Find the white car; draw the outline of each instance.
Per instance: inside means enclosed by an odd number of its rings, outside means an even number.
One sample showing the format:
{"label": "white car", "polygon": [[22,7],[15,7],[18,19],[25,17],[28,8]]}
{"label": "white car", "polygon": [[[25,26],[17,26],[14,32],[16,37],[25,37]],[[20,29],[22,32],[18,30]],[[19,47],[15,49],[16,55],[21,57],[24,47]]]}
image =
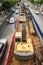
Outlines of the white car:
{"label": "white car", "polygon": [[10,23],[14,23],[14,17],[10,18],[9,24]]}
{"label": "white car", "polygon": [[40,13],[39,10],[35,10],[35,12],[34,10],[35,14],[39,14]]}

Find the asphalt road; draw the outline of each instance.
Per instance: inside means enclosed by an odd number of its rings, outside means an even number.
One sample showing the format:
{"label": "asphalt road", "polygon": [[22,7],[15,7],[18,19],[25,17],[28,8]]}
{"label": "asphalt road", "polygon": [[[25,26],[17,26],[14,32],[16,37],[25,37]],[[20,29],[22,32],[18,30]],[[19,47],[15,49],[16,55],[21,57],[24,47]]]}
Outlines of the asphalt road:
{"label": "asphalt road", "polygon": [[[30,5],[30,7],[34,8],[32,9],[34,12],[35,6],[35,5],[29,2],[28,1],[28,5]],[[42,22],[43,20],[43,14],[42,16],[40,12],[39,15],[36,14],[39,18]]]}
{"label": "asphalt road", "polygon": [[[0,38],[7,38],[8,39],[8,43],[9,42],[11,38],[13,33],[14,33],[15,29],[15,25],[18,23],[16,21],[14,24],[10,24],[9,22],[9,25],[6,21],[6,24],[0,32]],[[13,15],[10,17],[14,17],[14,13]],[[16,17],[17,19],[17,16]]]}
{"label": "asphalt road", "polygon": [[43,14],[42,16],[40,12],[38,15],[36,14],[35,13],[33,8],[33,11],[36,16],[33,17],[36,17],[37,16],[37,22],[40,28],[42,33],[43,33]]}
{"label": "asphalt road", "polygon": [[[6,21],[6,24],[0,32],[0,38],[6,38],[8,42],[8,46],[9,48],[9,44],[11,40],[13,34],[14,34],[16,26],[17,26],[18,21],[14,22],[16,23],[10,24],[9,22],[9,25]],[[6,52],[3,62],[1,65],[4,65],[5,60],[8,49],[7,48]],[[11,17],[14,16],[15,16],[13,13]],[[16,18],[18,17],[17,15]]]}
{"label": "asphalt road", "polygon": [[[12,36],[13,32],[14,34],[15,29],[14,28],[14,24],[7,24],[9,25],[5,25],[2,31],[1,30],[0,38],[6,38],[8,41],[8,46],[9,48],[9,44],[11,40]],[[8,49],[7,47],[6,51],[3,61],[1,65],[4,65],[6,58],[6,56]]]}
{"label": "asphalt road", "polygon": [[[8,47],[9,47],[9,43],[10,43],[13,34],[15,32],[15,28],[16,28],[17,24],[18,21],[15,22],[14,24],[7,24],[6,20],[4,22],[6,22],[6,24],[4,24],[3,28],[1,29],[1,31],[0,31],[0,38],[6,38],[8,42]],[[8,17],[6,19],[10,19],[12,17],[18,18],[18,16],[19,14],[13,14]],[[1,65],[4,65],[6,59],[6,54],[7,54],[8,48],[7,48],[2,64]],[[0,26],[2,22],[0,23]],[[2,21],[2,20],[1,20]]]}
{"label": "asphalt road", "polygon": [[[37,17],[39,17],[40,20],[43,21],[43,16],[40,12],[38,16],[36,13]],[[33,9],[32,9],[33,11],[35,10]],[[34,13],[35,13],[35,12],[34,11]]]}
{"label": "asphalt road", "polygon": [[4,26],[3,29],[0,34],[0,38],[7,38],[9,43],[9,40],[10,42],[11,37],[15,30],[14,28],[14,24],[8,24]]}

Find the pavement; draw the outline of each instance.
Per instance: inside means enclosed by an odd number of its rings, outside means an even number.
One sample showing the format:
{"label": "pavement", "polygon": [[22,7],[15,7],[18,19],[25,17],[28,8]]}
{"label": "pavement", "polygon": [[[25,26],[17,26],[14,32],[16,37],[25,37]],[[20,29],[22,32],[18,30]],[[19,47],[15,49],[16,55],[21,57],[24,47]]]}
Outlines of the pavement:
{"label": "pavement", "polygon": [[[15,31],[14,28],[14,24],[7,24],[7,26],[6,24],[0,34],[0,38],[7,38],[8,40],[11,39],[11,37],[14,31]],[[9,42],[10,41],[8,41],[8,42]]]}
{"label": "pavement", "polygon": [[12,13],[11,12],[7,15],[2,14],[4,15],[1,16],[0,14],[0,32],[1,32],[3,28],[6,24],[6,22],[7,24],[6,19],[11,17]]}

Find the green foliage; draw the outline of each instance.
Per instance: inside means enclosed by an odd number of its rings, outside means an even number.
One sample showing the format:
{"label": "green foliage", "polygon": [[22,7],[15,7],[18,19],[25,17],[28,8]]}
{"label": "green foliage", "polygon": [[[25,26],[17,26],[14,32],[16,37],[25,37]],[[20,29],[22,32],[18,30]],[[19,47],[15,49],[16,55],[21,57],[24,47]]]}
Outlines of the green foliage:
{"label": "green foliage", "polygon": [[34,3],[41,4],[43,3],[43,0],[29,0],[29,1]]}
{"label": "green foliage", "polygon": [[43,2],[43,0],[34,0],[34,2],[38,4],[42,4]]}
{"label": "green foliage", "polygon": [[3,10],[7,9],[8,10],[16,4],[19,0],[3,0],[2,4],[2,8]]}
{"label": "green foliage", "polygon": [[11,5],[11,3],[7,1],[3,1],[2,4],[3,11],[5,9],[10,9]]}
{"label": "green foliage", "polygon": [[29,0],[30,2],[34,2],[34,0]]}

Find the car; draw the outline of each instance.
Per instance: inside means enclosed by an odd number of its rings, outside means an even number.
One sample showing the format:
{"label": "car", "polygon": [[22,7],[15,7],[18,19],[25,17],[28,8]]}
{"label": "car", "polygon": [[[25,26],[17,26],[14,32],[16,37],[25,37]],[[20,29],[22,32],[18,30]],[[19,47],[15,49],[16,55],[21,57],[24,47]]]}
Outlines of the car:
{"label": "car", "polygon": [[6,19],[8,25],[9,24],[14,24],[15,21],[17,21],[17,16],[13,17],[15,16],[11,17],[10,19]]}
{"label": "car", "polygon": [[15,13],[16,10],[13,8],[12,10],[11,8],[12,13]]}
{"label": "car", "polygon": [[43,14],[43,9],[41,12],[42,16]]}
{"label": "car", "polygon": [[40,13],[38,9],[35,9],[34,13],[35,11],[35,14],[39,15],[38,14]]}
{"label": "car", "polygon": [[11,19],[6,19],[6,20],[8,24],[11,23],[9,24],[14,23],[14,17],[9,18]]}
{"label": "car", "polygon": [[15,14],[19,14],[19,9],[16,9]]}
{"label": "car", "polygon": [[3,60],[4,56],[7,49],[8,45],[7,39],[0,39],[0,64]]}
{"label": "car", "polygon": [[9,25],[9,19],[6,19],[6,21]]}
{"label": "car", "polygon": [[9,23],[14,23],[14,17],[11,17]]}
{"label": "car", "polygon": [[43,14],[43,9],[41,12],[42,16]]}
{"label": "car", "polygon": [[34,10],[35,14],[37,14],[37,16],[40,12],[40,10],[38,6],[36,6]]}
{"label": "car", "polygon": [[40,8],[40,12],[43,16],[43,3]]}

